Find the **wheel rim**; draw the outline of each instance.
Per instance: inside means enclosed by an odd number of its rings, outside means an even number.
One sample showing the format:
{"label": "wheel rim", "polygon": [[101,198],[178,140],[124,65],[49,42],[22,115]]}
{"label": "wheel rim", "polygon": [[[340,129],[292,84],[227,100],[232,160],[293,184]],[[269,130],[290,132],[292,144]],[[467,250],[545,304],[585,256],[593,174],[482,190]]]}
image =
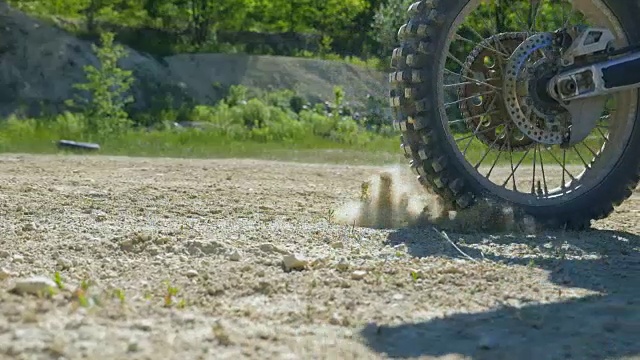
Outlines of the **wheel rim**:
{"label": "wheel rim", "polygon": [[[441,116],[449,141],[458,159],[469,173],[489,192],[511,202],[533,206],[547,206],[563,202],[581,195],[597,186],[614,168],[628,143],[636,115],[638,90],[630,90],[610,96],[597,126],[584,141],[564,151],[558,145],[550,146],[532,145],[529,138],[497,120],[502,110],[490,103],[491,96],[498,98],[497,104],[503,104],[501,90],[496,90],[487,85],[500,89],[495,83],[491,83],[490,71],[500,70],[503,62],[498,51],[493,51],[495,58],[486,58],[486,51],[479,43],[497,32],[497,18],[486,16],[488,10],[495,10],[495,4],[481,4],[482,0],[470,0],[459,13],[450,29],[445,46],[446,51],[440,59],[438,77],[438,93]],[[620,23],[601,0],[574,0],[572,5],[567,0],[554,5],[547,0],[539,0],[538,9],[549,10],[550,6],[556,23],[542,20],[549,20],[548,14],[533,11],[535,7],[533,0],[519,0],[510,6],[511,19],[509,32],[522,38],[541,31],[552,31],[563,25],[574,25],[586,18],[589,25],[608,27],[617,38],[616,47],[626,46],[628,41]],[[487,80],[482,82],[479,88],[469,89],[467,94],[459,92],[464,82],[477,81],[464,75],[480,64],[484,65],[486,71],[481,71]],[[483,55],[464,53],[469,48],[484,51]],[[472,26],[467,26],[475,17],[486,22]],[[521,22],[528,18],[535,27]],[[520,16],[528,12],[532,17]],[[480,56],[480,60],[469,55]],[[488,115],[492,111],[499,114]],[[464,130],[459,126],[464,122]]]}

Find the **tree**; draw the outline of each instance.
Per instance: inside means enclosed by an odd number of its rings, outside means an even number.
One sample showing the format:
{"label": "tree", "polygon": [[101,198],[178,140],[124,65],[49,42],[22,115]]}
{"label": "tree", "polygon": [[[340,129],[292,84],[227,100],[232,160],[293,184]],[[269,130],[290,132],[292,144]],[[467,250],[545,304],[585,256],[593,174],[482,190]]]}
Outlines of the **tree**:
{"label": "tree", "polygon": [[89,131],[105,135],[112,133],[117,133],[127,129],[132,124],[125,109],[127,105],[135,100],[128,93],[134,80],[131,71],[121,69],[118,65],[118,61],[126,55],[126,51],[122,46],[113,44],[114,34],[106,32],[100,35],[101,42],[100,46],[93,45],[92,47],[100,63],[100,67],[85,66],[84,70],[87,78],[87,83],[75,84],[74,88],[88,92],[88,98],[80,97],[78,101],[80,105],[70,100],[69,105],[81,107],[84,113]]}

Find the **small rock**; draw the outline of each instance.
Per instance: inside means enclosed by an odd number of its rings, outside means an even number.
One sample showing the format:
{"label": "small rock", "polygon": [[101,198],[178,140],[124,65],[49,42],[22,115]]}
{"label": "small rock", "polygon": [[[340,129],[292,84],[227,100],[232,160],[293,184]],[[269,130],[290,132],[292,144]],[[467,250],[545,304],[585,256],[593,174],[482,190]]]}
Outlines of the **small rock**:
{"label": "small rock", "polygon": [[23,224],[22,231],[31,231],[36,230],[36,225],[33,223],[28,223],[24,225]]}
{"label": "small rock", "polygon": [[8,278],[17,276],[17,274],[8,270],[9,269],[1,268],[0,269],[0,280],[3,280],[8,279]]}
{"label": "small rock", "polygon": [[41,276],[36,276],[34,277],[17,280],[14,287],[11,291],[18,294],[35,294],[46,293],[52,288],[56,288],[57,286],[55,282],[51,279],[47,277]]}
{"label": "small rock", "polygon": [[273,244],[269,243],[264,243],[266,244],[261,244],[259,247],[260,250],[266,252],[276,252],[276,248],[277,249]]}
{"label": "small rock", "polygon": [[136,352],[139,350],[139,346],[137,342],[133,340],[130,340],[128,345],[127,350],[129,352]]}
{"label": "small rock", "polygon": [[491,336],[486,334],[481,336],[478,343],[478,348],[485,350],[489,350],[494,348],[498,346],[498,344],[497,339],[493,336]]}
{"label": "small rock", "polygon": [[6,250],[0,250],[0,258],[7,258],[11,256],[11,254]]}
{"label": "small rock", "polygon": [[148,246],[146,249],[146,250],[151,256],[155,256],[160,254],[160,249],[156,246]]}
{"label": "small rock", "polygon": [[367,272],[362,270],[356,270],[351,274],[351,278],[355,280],[360,280],[364,278],[366,276]]}
{"label": "small rock", "polygon": [[185,255],[180,255],[179,257],[180,261],[184,262],[188,262],[189,260],[189,258]]}
{"label": "small rock", "polygon": [[344,243],[341,241],[338,241],[331,243],[331,247],[334,249],[343,249],[344,247]]}
{"label": "small rock", "polygon": [[283,258],[283,265],[286,271],[295,270],[301,270],[307,267],[309,261],[300,254],[293,254],[291,255],[285,255]]}
{"label": "small rock", "polygon": [[342,271],[346,271],[349,267],[350,266],[348,262],[344,259],[342,259],[336,266],[337,270]]}
{"label": "small rock", "polygon": [[149,320],[142,320],[135,322],[132,326],[132,328],[143,331],[147,332],[151,331],[152,327],[152,322]]}
{"label": "small rock", "polygon": [[60,270],[64,270],[69,269],[73,267],[73,262],[65,258],[59,258],[57,262],[57,268]]}
{"label": "small rock", "polygon": [[394,294],[392,298],[397,301],[404,299],[404,295],[397,293],[399,294]]}
{"label": "small rock", "polygon": [[270,243],[260,244],[259,249],[261,250],[268,253],[277,253],[285,255],[292,255],[291,253],[285,250],[281,249],[274,245]]}
{"label": "small rock", "polygon": [[20,263],[24,261],[24,256],[20,255],[21,254],[17,254],[13,256],[13,262],[18,263]]}
{"label": "small rock", "polygon": [[133,249],[134,243],[133,239],[125,239],[120,242],[120,249],[126,252],[134,250]]}
{"label": "small rock", "polygon": [[330,319],[330,321],[329,319],[330,324],[335,325],[341,325],[342,321],[341,317],[336,313],[334,313]]}
{"label": "small rock", "polygon": [[189,270],[184,274],[188,277],[191,278],[196,277],[198,276],[198,272],[196,270],[192,269],[190,270]]}
{"label": "small rock", "polygon": [[154,244],[159,245],[163,245],[167,244],[170,240],[170,238],[166,237],[158,237],[153,240]]}
{"label": "small rock", "polygon": [[237,251],[233,251],[229,256],[229,260],[234,261],[239,261],[241,260],[241,256],[239,252],[236,250]]}

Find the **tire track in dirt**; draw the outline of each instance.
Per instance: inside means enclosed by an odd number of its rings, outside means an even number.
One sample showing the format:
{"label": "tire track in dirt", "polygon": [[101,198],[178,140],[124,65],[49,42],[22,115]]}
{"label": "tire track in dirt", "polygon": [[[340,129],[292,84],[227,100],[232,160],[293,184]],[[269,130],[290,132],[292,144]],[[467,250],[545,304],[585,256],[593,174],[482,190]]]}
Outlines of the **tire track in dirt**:
{"label": "tire track in dirt", "polygon": [[[399,189],[385,208],[410,208],[399,219],[410,219],[433,198],[403,200],[415,190],[396,182],[401,168],[301,164],[247,160],[191,160],[69,156],[0,155],[0,357],[8,358],[179,359],[272,358],[276,359],[417,357],[550,359],[563,358],[595,359],[639,356],[640,350],[635,339],[640,322],[636,281],[640,268],[637,216],[638,199],[623,204],[611,218],[596,223],[596,230],[586,233],[496,234],[445,229],[450,240],[475,260],[467,259],[431,227],[354,226],[344,204],[359,204],[363,182],[390,172],[391,188]],[[19,280],[40,274],[52,278],[57,270],[64,287],[42,297],[10,292]],[[281,260],[289,253],[304,265],[300,271],[284,271]]]}

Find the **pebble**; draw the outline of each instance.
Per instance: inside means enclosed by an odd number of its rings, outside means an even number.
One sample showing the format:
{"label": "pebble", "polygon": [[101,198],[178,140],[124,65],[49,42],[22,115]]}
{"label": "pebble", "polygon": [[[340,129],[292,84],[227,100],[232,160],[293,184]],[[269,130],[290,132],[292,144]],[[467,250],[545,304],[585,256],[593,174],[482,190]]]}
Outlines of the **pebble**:
{"label": "pebble", "polygon": [[156,246],[148,246],[146,249],[146,251],[150,254],[148,255],[154,256],[158,255],[161,253],[159,248]]}
{"label": "pebble", "polygon": [[8,278],[17,276],[17,274],[8,270],[9,269],[1,268],[0,269],[0,280],[3,280],[8,279]]}
{"label": "pebble", "polygon": [[336,266],[336,268],[340,271],[346,271],[349,267],[350,266],[348,262],[344,259],[342,259]]}
{"label": "pebble", "polygon": [[229,260],[234,261],[239,261],[241,260],[241,256],[239,252],[237,250],[233,252],[229,255]]}
{"label": "pebble", "polygon": [[60,270],[64,270],[69,269],[73,267],[73,262],[68,259],[64,258],[60,258],[57,262],[57,268]]}
{"label": "pebble", "polygon": [[364,278],[366,276],[367,272],[362,270],[356,270],[351,274],[351,278],[355,280],[360,280]]}
{"label": "pebble", "polygon": [[261,244],[259,247],[260,250],[266,252],[274,252],[276,251],[276,247],[273,244],[269,243],[264,243],[266,244]]}
{"label": "pebble", "polygon": [[20,263],[24,261],[24,256],[17,254],[13,256],[13,262],[18,263]]}
{"label": "pebble", "polygon": [[11,291],[18,294],[34,294],[45,293],[51,288],[56,288],[57,286],[55,282],[51,279],[47,277],[43,276],[36,276],[28,278],[17,280],[12,290]]}
{"label": "pebble", "polygon": [[496,337],[485,334],[481,336],[478,342],[478,348],[485,350],[489,350],[494,348],[498,346],[498,343]]}
{"label": "pebble", "polygon": [[196,270],[192,269],[190,270],[189,270],[184,274],[188,277],[191,278],[196,277],[198,276],[198,272]]}
{"label": "pebble", "polygon": [[24,225],[23,224],[22,231],[31,231],[36,230],[36,225],[33,223],[28,223]]}
{"label": "pebble", "polygon": [[281,249],[274,245],[270,243],[265,243],[259,246],[260,251],[261,250],[268,253],[277,253],[285,255],[292,255],[291,253],[285,250]]}
{"label": "pebble", "polygon": [[344,247],[344,243],[341,241],[336,241],[331,244],[331,247],[334,249],[343,249]]}
{"label": "pebble", "polygon": [[301,270],[307,267],[309,262],[306,258],[299,254],[292,254],[290,255],[285,255],[282,261],[284,267],[286,271],[295,270]]}
{"label": "pebble", "polygon": [[143,331],[148,332],[152,330],[153,325],[152,321],[148,320],[140,320],[132,324],[132,328]]}

